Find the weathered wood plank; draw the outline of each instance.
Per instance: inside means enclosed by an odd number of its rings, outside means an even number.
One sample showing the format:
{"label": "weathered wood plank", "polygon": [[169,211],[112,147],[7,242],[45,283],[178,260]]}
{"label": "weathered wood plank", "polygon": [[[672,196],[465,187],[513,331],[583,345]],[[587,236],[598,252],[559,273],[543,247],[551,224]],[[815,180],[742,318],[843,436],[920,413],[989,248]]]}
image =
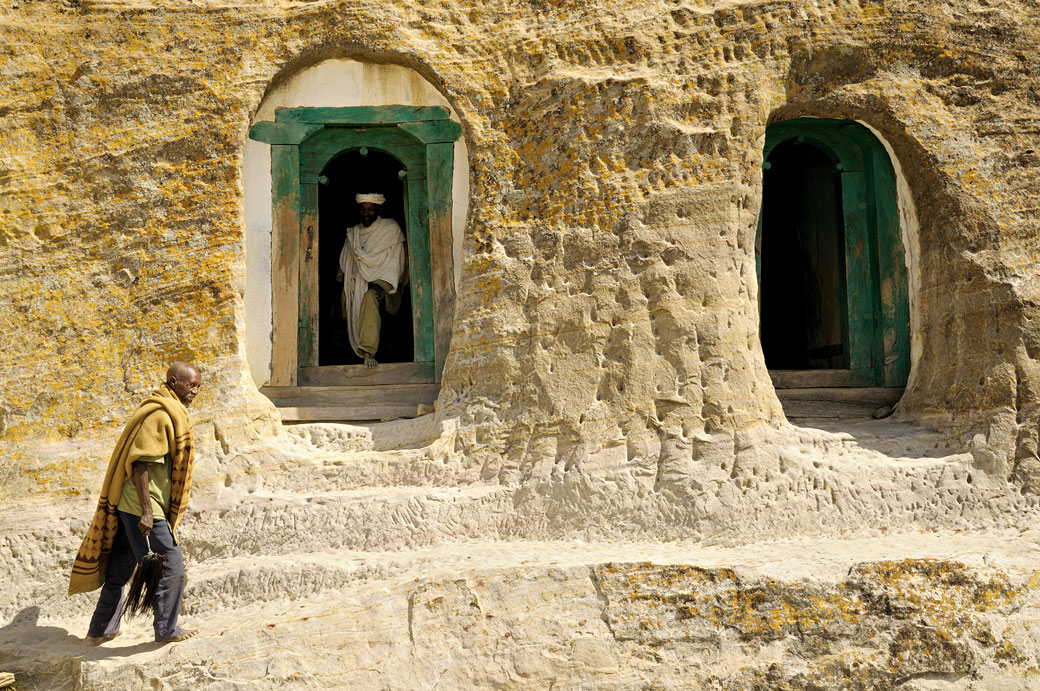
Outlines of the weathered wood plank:
{"label": "weathered wood plank", "polygon": [[278,123],[274,122],[262,121],[256,123],[250,128],[249,137],[254,140],[274,145],[297,145],[323,129],[322,125],[316,124]]}
{"label": "weathered wood plank", "polygon": [[339,406],[317,407],[287,407],[278,409],[283,422],[333,422],[366,421],[381,421],[405,418],[413,418],[418,416],[418,407],[407,405],[383,405],[370,407]]}
{"label": "weathered wood plank", "polygon": [[434,364],[431,360],[424,362],[396,363],[381,363],[372,369],[361,365],[327,366],[299,368],[299,386],[328,386],[375,385],[417,383],[434,383]]}
{"label": "weathered wood plank", "polygon": [[858,370],[834,369],[792,370],[768,370],[775,389],[781,389],[851,387],[868,387],[873,384],[874,372],[873,368],[865,368]]}
{"label": "weathered wood plank", "polygon": [[452,188],[454,153],[454,145],[450,143],[438,143],[427,146],[430,175],[428,180],[430,219],[431,282],[433,307],[435,376],[439,382],[450,343],[455,299],[452,242]]}
{"label": "weathered wood plank", "polygon": [[295,385],[297,380],[297,344],[299,271],[298,267],[300,224],[299,212],[300,190],[298,179],[298,146],[274,145],[271,152],[272,168],[273,220],[272,229],[272,366],[271,385]]}
{"label": "weathered wood plank", "polygon": [[462,131],[460,123],[449,120],[439,120],[416,123],[399,123],[398,128],[416,137],[426,144],[445,143],[452,143],[458,139]]}
{"label": "weathered wood plank", "polygon": [[431,404],[437,399],[440,389],[439,384],[389,384],[377,386],[263,387],[260,391],[279,407],[336,406],[373,406],[395,404],[406,404],[415,406],[420,403]]}
{"label": "weathered wood plank", "polygon": [[276,111],[276,122],[315,123],[364,126],[365,125],[391,125],[403,122],[415,122],[447,119],[450,115],[446,108],[439,106],[420,106],[387,105],[383,106],[315,107],[284,108]]}
{"label": "weathered wood plank", "polygon": [[298,342],[299,346],[299,367],[318,366],[319,350],[319,318],[320,314],[319,295],[319,244],[318,191],[317,184],[300,184],[301,193],[300,288],[300,312]]}
{"label": "weathered wood plank", "polygon": [[429,204],[427,194],[427,180],[414,180],[409,178],[406,182],[407,202],[408,246],[413,316],[414,357],[416,362],[434,361],[434,318],[431,271],[429,220]]}

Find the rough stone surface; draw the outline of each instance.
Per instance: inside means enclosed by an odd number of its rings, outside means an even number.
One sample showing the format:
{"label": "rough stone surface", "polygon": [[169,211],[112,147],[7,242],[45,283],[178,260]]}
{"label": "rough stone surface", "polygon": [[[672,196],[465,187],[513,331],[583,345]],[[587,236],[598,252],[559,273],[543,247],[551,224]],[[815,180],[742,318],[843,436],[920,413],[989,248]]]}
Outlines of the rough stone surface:
{"label": "rough stone surface", "polygon": [[[1036,688],[1035,579],[1012,547],[1031,550],[1040,484],[1040,348],[1038,8],[1033,0],[685,0],[644,2],[408,0],[245,3],[5,0],[0,8],[0,442],[0,666],[43,688],[317,686],[596,688]],[[357,427],[309,426],[285,430],[250,376],[244,344],[243,148],[252,116],[273,84],[333,56],[405,65],[436,85],[460,116],[470,157],[470,198],[451,347],[436,412],[413,421]],[[788,424],[768,377],[758,339],[754,246],[765,126],[805,115],[860,120],[878,132],[899,162],[916,208],[917,229],[910,239],[913,366],[905,395],[890,419]],[[92,603],[63,597],[65,578],[119,426],[171,358],[192,358],[205,372],[205,388],[193,408],[200,451],[192,507],[183,536],[192,581],[186,605],[203,634],[189,643],[155,650],[137,627],[115,648],[86,649],[79,641]],[[770,572],[762,556],[793,535],[805,540],[804,572]],[[577,539],[588,548],[580,558],[556,554]],[[856,539],[877,541],[861,555]]]}
{"label": "rough stone surface", "polygon": [[1037,642],[1040,578],[1033,569],[1040,546],[1036,532],[1002,531],[957,534],[940,543],[933,534],[910,533],[818,541],[803,538],[714,548],[689,544],[552,542],[458,542],[404,552],[335,550],[193,565],[187,612],[201,631],[195,639],[163,648],[150,643],[148,623],[132,624],[117,642],[90,647],[67,632],[77,613],[41,620],[39,607],[26,607],[0,631],[0,651],[27,683],[55,689],[162,688],[483,688],[645,689],[650,688],[763,689],[1031,689],[1038,683]]}

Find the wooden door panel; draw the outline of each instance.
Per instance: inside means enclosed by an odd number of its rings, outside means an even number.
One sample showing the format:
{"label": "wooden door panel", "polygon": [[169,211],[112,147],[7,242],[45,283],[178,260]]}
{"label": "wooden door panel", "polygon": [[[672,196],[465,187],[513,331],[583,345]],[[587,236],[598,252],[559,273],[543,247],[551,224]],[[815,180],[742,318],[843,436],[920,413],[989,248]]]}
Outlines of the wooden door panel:
{"label": "wooden door panel", "polygon": [[280,386],[295,385],[297,377],[297,328],[299,309],[298,267],[299,263],[300,188],[298,180],[299,162],[298,147],[290,145],[273,145],[271,158],[273,186],[272,271],[272,365],[271,384]]}

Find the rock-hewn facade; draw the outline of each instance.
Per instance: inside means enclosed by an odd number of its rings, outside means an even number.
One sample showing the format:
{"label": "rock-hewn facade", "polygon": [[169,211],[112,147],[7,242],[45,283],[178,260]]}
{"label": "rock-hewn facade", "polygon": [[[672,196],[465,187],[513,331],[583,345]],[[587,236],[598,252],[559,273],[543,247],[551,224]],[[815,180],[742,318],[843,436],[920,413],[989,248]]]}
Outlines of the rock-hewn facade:
{"label": "rock-hewn facade", "polygon": [[[193,558],[238,556],[235,529],[267,515],[333,548],[367,550],[430,544],[447,538],[731,539],[895,526],[936,530],[1014,524],[1033,511],[1040,484],[1040,214],[1040,102],[1036,88],[1040,35],[1035,2],[1015,1],[834,0],[601,2],[336,1],[263,3],[18,1],[0,7],[0,293],[0,444],[0,495],[17,513],[0,551],[0,571],[20,584],[0,599],[3,624],[33,600],[51,608],[114,436],[128,412],[172,358],[193,359],[203,370],[206,384],[193,409],[200,449]],[[468,213],[459,240],[452,338],[436,413],[365,430],[314,426],[286,434],[247,362],[245,142],[265,95],[303,71],[332,59],[400,65],[431,83],[461,122],[469,167]],[[788,426],[766,369],[759,340],[755,244],[766,125],[799,116],[854,120],[869,126],[889,148],[913,216],[905,237],[909,277],[912,370],[894,419],[836,431]],[[328,518],[281,497],[263,509],[254,492],[333,492],[358,492],[319,501],[343,521],[377,521],[389,512],[401,522],[364,532],[321,533]],[[800,689],[817,677],[779,670],[775,679]],[[27,516],[59,502],[70,502],[38,527]],[[883,682],[896,683],[908,658],[896,654]],[[747,672],[743,688],[769,687],[761,670]],[[1036,663],[1035,650],[1004,658],[1024,669]],[[430,487],[465,495],[448,501]],[[963,660],[937,669],[975,669]]]}

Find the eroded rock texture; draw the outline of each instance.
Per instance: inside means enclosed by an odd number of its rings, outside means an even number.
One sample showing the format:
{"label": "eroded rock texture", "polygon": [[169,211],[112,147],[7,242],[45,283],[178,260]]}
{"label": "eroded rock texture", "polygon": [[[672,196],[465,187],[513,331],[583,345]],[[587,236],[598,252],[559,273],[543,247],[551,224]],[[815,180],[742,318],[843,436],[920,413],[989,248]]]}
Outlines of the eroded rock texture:
{"label": "eroded rock texture", "polygon": [[1030,488],[1036,456],[1035,215],[1035,21],[1029,3],[836,2],[658,3],[507,3],[288,4],[271,6],[30,3],[6,8],[2,21],[7,65],[4,76],[4,322],[11,341],[4,350],[3,422],[7,440],[68,439],[112,427],[171,356],[192,357],[210,373],[202,415],[214,425],[211,443],[229,426],[265,432],[265,407],[244,375],[239,299],[242,269],[241,151],[250,117],[268,85],[307,65],[335,55],[411,65],[440,87],[462,117],[471,154],[471,200],[453,342],[441,401],[444,415],[462,422],[465,455],[503,458],[501,472],[530,471],[543,459],[571,467],[605,445],[626,444],[634,456],[675,434],[726,433],[782,419],[758,348],[753,239],[760,194],[761,137],[768,121],[804,115],[860,119],[885,137],[906,173],[920,224],[912,245],[915,367],[900,411],[913,419],[934,419],[953,437],[981,433],[1010,477]]}
{"label": "eroded rock texture", "polygon": [[[927,688],[930,682],[1006,688],[1035,681],[1037,643],[1027,629],[1001,629],[1032,590],[1029,569],[1018,564],[1013,585],[981,564],[962,568],[956,553],[896,563],[879,554],[826,583],[775,583],[682,553],[661,566],[632,566],[621,541],[704,538],[723,542],[865,530],[973,530],[1023,526],[1035,516],[1040,477],[1040,279],[1037,262],[1040,185],[1037,6],[1028,0],[573,1],[90,2],[5,2],[0,11],[0,276],[0,500],[1,650],[32,678],[99,688],[159,681],[169,686],[306,683],[325,664],[327,685],[481,685],[627,688],[694,683],[722,688]],[[301,70],[333,58],[404,65],[437,86],[462,121],[469,156],[470,195],[452,336],[437,412],[413,422],[338,429],[316,425],[285,433],[245,362],[243,146],[263,95]],[[886,141],[906,183],[916,221],[907,232],[913,370],[894,419],[798,428],[788,425],[766,370],[759,338],[755,244],[766,124],[798,116],[859,120]],[[221,610],[196,646],[115,663],[99,654],[77,663],[78,628],[91,603],[63,599],[63,582],[119,426],[172,358],[191,358],[205,371],[205,389],[193,408],[200,454],[185,550],[203,581],[188,598],[194,617]],[[509,553],[525,540],[565,539],[611,545],[566,573],[544,558],[529,595],[545,605],[543,619],[513,601],[491,623],[480,587],[430,573],[429,561],[397,568],[370,554],[489,539]],[[331,616],[343,668],[302,642],[327,630],[293,619],[288,634],[262,608],[289,616],[296,594],[310,598],[302,608]],[[580,593],[558,650],[539,639],[465,652],[549,622],[574,579]],[[504,599],[526,578],[521,559],[486,577]],[[358,585],[349,560],[357,558],[376,585]],[[730,659],[723,675],[692,658]],[[35,640],[54,647],[54,657],[30,651]]]}

